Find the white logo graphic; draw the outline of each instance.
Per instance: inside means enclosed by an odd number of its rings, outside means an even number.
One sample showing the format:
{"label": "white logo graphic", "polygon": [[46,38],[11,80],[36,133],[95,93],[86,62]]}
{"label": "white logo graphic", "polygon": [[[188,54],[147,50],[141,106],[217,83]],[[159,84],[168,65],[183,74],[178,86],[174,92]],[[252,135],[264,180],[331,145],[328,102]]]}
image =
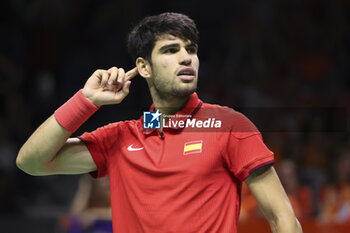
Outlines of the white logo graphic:
{"label": "white logo graphic", "polygon": [[132,143],[130,146],[129,144],[128,151],[138,151],[144,149],[144,147],[136,148],[131,147],[134,145]]}
{"label": "white logo graphic", "polygon": [[146,129],[160,129],[161,127],[160,122],[160,118],[161,114],[158,109],[156,112],[144,112],[143,121],[143,128]]}
{"label": "white logo graphic", "polygon": [[152,123],[156,118],[157,120],[160,115],[161,117],[161,112],[160,114],[158,109],[156,112],[151,114],[153,117],[151,121]]}

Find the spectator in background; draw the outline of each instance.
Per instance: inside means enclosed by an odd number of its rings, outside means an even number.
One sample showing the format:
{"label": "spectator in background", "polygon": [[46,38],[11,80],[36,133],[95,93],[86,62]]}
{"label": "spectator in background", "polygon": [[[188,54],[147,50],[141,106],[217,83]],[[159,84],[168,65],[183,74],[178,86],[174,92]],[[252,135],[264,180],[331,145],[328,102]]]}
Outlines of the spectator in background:
{"label": "spectator in background", "polygon": [[342,224],[343,223],[350,223],[350,146],[348,145],[343,151],[341,155],[335,163],[334,169],[336,176],[336,182],[328,185],[324,188],[321,197],[322,205],[320,217],[321,222]]}
{"label": "spectator in background", "polygon": [[79,187],[72,203],[69,216],[65,216],[61,218],[61,227],[71,233],[112,233],[111,207],[110,200],[110,193],[108,176],[97,180],[90,177],[90,175],[84,175],[80,178]]}
{"label": "spectator in background", "polygon": [[313,202],[312,206],[312,215],[317,216],[320,211],[320,203],[318,195],[322,187],[326,181],[326,168],[328,161],[328,154],[327,154],[325,138],[321,134],[316,133],[310,134],[308,140],[303,147],[302,154],[303,152],[302,161],[301,176],[302,182],[306,184],[310,187],[312,194],[312,198]]}
{"label": "spectator in background", "polygon": [[282,184],[294,209],[296,214],[300,219],[305,218],[311,215],[312,209],[312,197],[311,190],[306,186],[302,186],[299,184],[296,165],[294,161],[287,159],[280,161],[280,165],[276,167],[277,172],[279,175]]}

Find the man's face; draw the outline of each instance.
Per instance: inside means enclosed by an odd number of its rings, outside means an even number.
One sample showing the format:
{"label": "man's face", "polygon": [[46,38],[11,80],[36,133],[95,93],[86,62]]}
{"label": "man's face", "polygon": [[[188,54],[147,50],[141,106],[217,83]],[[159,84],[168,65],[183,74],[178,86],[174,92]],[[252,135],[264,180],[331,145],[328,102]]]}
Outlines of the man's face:
{"label": "man's face", "polygon": [[152,76],[150,81],[153,82],[155,88],[158,93],[163,96],[172,96],[176,97],[181,96],[186,96],[191,94],[196,90],[198,77],[199,60],[197,54],[197,46],[190,41],[185,41],[177,37],[167,34],[158,38],[152,51],[151,57],[152,63]]}

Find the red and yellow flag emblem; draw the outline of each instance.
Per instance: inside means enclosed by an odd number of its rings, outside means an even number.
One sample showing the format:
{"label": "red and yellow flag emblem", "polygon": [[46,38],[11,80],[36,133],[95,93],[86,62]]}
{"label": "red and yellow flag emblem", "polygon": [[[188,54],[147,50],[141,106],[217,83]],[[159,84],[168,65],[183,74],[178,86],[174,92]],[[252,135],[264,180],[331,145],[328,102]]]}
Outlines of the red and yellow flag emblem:
{"label": "red and yellow flag emblem", "polygon": [[203,144],[202,140],[198,140],[200,141],[194,141],[185,143],[184,146],[184,155],[195,153],[200,153],[202,150],[202,144]]}

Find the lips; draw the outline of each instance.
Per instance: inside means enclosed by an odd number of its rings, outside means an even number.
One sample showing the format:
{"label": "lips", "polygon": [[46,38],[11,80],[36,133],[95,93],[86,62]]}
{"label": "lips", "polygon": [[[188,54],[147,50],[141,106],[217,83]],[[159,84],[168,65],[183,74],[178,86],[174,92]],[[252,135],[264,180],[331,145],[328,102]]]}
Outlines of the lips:
{"label": "lips", "polygon": [[177,74],[181,79],[186,80],[193,80],[195,77],[195,70],[191,68],[184,68],[180,70],[179,70]]}
{"label": "lips", "polygon": [[184,68],[180,70],[177,75],[194,75],[195,73],[194,69],[190,68]]}

